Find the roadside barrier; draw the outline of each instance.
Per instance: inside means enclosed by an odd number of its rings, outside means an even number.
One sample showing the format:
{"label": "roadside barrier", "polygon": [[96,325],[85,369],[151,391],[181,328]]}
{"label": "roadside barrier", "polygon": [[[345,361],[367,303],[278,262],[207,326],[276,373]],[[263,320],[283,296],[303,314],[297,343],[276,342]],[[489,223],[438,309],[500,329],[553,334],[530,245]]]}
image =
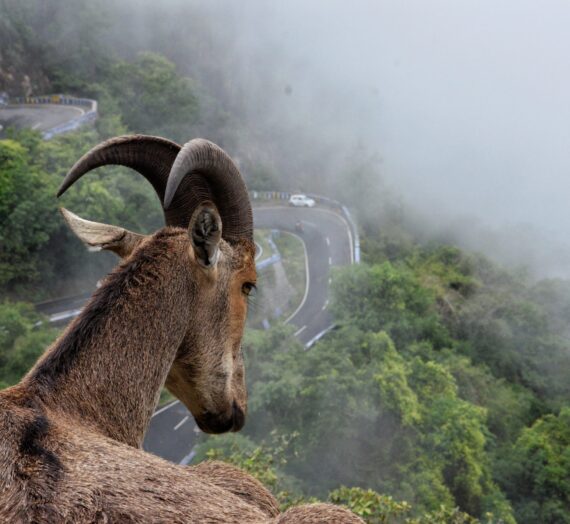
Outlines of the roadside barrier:
{"label": "roadside barrier", "polygon": [[355,263],[358,264],[360,263],[360,243],[358,229],[356,224],[350,212],[347,207],[343,205],[342,207],[343,213],[352,230],[353,238],[354,260]]}
{"label": "roadside barrier", "polygon": [[269,266],[278,262],[282,259],[280,254],[273,254],[271,257],[267,258],[256,264],[256,269],[259,271],[264,269]]}
{"label": "roadside barrier", "polygon": [[18,97],[10,99],[9,104],[29,105],[44,104],[74,106],[86,109],[83,114],[70,120],[65,123],[47,130],[42,133],[43,139],[48,140],[57,135],[72,131],[83,125],[95,121],[98,115],[98,106],[96,100],[74,97],[66,95],[57,94],[53,95],[49,95],[26,97]]}
{"label": "roadside barrier", "polygon": [[[315,200],[317,204],[327,207],[339,213],[346,221],[350,227],[352,238],[352,246],[354,257],[354,263],[360,264],[360,244],[358,228],[355,220],[347,207],[336,200],[324,196],[311,193],[306,193],[307,196]],[[259,191],[251,190],[249,195],[253,201],[265,200],[266,201],[288,201],[293,193],[280,191]]]}
{"label": "roadside barrier", "polygon": [[268,258],[256,263],[256,269],[259,271],[264,269],[276,263],[280,262],[282,258],[280,253],[277,247],[272,238],[276,231],[277,230],[272,230],[271,237],[268,238],[267,241],[270,246],[272,251],[272,255]]}

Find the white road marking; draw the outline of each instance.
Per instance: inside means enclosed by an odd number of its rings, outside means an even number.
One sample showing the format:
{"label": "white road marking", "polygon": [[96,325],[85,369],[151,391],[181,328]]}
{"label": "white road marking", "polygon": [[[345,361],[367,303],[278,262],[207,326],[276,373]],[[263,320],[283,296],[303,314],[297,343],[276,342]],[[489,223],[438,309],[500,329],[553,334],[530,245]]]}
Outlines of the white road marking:
{"label": "white road marking", "polygon": [[174,426],[174,431],[178,430],[184,423],[188,420],[189,416],[185,416],[179,423]]}
{"label": "white road marking", "polygon": [[171,403],[165,406],[158,410],[153,414],[151,418],[169,409],[176,404],[180,402],[179,400],[176,400]]}
{"label": "white road marking", "polygon": [[332,265],[332,257],[329,257],[329,265]]}
{"label": "white road marking", "polygon": [[294,333],[294,337],[295,336],[301,335],[299,334],[302,333],[307,327],[307,325],[305,325],[302,327]]}
{"label": "white road marking", "polygon": [[326,301],[322,308],[323,311],[327,308],[329,304],[329,300],[326,300]]}
{"label": "white road marking", "polygon": [[34,125],[33,125],[31,129],[34,130],[35,130],[41,126],[42,124],[42,122],[40,122],[38,123]]}
{"label": "white road marking", "polygon": [[319,211],[331,215],[335,217],[342,222],[346,229],[348,236],[349,243],[350,249],[350,256],[351,264],[355,263],[354,262],[354,251],[353,246],[354,246],[351,228],[346,219],[342,216],[328,209],[319,208],[314,211]]}
{"label": "white road marking", "polygon": [[262,256],[263,252],[263,247],[257,242],[255,242],[256,248],[257,248],[256,250],[255,261],[256,261]]}
{"label": "white road marking", "polygon": [[310,340],[305,344],[305,349],[308,349],[325,335],[336,326],[335,325],[334,323],[329,326],[316,335]]}
{"label": "white road marking", "polygon": [[77,309],[69,310],[54,314],[49,316],[49,321],[54,323],[57,322],[77,317],[81,312],[83,308],[79,308]]}
{"label": "white road marking", "polygon": [[330,240],[328,236],[327,235],[326,240],[327,246],[330,246]]}
{"label": "white road marking", "polygon": [[184,457],[179,463],[179,464],[184,466],[189,464],[196,454],[195,447],[197,446],[194,446],[191,450],[189,454]]}
{"label": "white road marking", "polygon": [[310,284],[310,279],[308,257],[306,246],[305,242],[302,237],[293,233],[285,232],[295,236],[301,240],[304,251],[306,280],[305,290],[303,298],[301,302],[297,308],[285,321],[285,323],[289,323],[301,309],[305,303],[308,295]]}
{"label": "white road marking", "polygon": [[329,277],[328,282],[329,286],[332,282],[332,277]]}
{"label": "white road marking", "polygon": [[79,112],[81,116],[85,114],[85,109],[79,107],[73,106],[65,106],[65,107]]}

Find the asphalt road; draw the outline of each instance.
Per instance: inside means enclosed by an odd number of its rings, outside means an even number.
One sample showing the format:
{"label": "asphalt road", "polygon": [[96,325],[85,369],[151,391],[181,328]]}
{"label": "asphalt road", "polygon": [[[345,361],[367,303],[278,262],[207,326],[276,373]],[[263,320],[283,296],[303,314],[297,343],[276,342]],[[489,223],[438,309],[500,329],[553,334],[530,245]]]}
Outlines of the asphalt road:
{"label": "asphalt road", "polygon": [[[283,206],[268,206],[254,208],[254,226],[259,229],[276,229],[294,232],[297,220],[302,222],[304,231],[297,234],[304,242],[307,255],[308,281],[308,291],[301,305],[287,321],[297,327],[296,335],[307,348],[332,325],[332,318],[328,310],[328,296],[331,266],[349,265],[352,261],[352,240],[350,236],[348,224],[337,214],[322,208],[303,209]],[[144,449],[176,463],[188,463],[192,457],[192,449],[199,431],[191,415],[180,402],[176,401],[168,406],[157,411],[151,421],[144,443]]]}
{"label": "asphalt road", "polygon": [[[352,258],[352,241],[349,235],[349,226],[339,215],[325,208],[293,208],[282,206],[270,206],[254,208],[254,226],[259,229],[276,229],[293,232],[299,236],[305,244],[308,266],[308,292],[302,304],[287,321],[298,328],[296,335],[303,344],[308,344],[333,323],[328,308],[328,295],[331,267],[351,264]],[[302,234],[295,231],[295,223],[300,220],[304,228]]]}
{"label": "asphalt road", "polygon": [[200,432],[191,414],[183,404],[178,401],[173,402],[156,411],[153,416],[143,444],[144,450],[176,463],[189,463],[193,455],[192,449]]}
{"label": "asphalt road", "polygon": [[84,109],[78,107],[66,105],[46,104],[31,104],[29,105],[9,105],[0,107],[0,125],[5,128],[9,127],[33,129],[42,132],[66,123],[75,118],[85,113]]}

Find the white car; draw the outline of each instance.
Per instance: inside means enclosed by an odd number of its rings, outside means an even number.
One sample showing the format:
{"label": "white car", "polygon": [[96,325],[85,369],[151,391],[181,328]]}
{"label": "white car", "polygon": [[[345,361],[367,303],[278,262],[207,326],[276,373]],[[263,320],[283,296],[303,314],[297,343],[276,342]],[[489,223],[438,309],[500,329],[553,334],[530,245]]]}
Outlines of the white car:
{"label": "white car", "polygon": [[315,200],[303,194],[295,194],[290,197],[289,201],[289,205],[297,207],[307,207],[311,208],[315,206]]}

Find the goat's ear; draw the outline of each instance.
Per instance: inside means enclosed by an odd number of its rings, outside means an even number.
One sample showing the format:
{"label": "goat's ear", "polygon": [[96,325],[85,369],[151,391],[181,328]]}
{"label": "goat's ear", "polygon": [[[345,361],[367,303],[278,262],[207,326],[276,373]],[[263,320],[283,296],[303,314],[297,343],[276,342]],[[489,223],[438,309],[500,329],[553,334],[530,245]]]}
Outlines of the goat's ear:
{"label": "goat's ear", "polygon": [[213,203],[208,202],[199,206],[194,212],[191,218],[189,226],[189,235],[194,251],[195,257],[199,264],[205,268],[211,268],[215,266],[218,260],[219,248],[222,232],[222,222],[218,211],[216,207]]}
{"label": "goat's ear", "polygon": [[122,258],[129,256],[132,252],[146,237],[117,226],[109,225],[85,220],[64,208],[59,209],[65,220],[72,231],[87,247],[90,251],[111,250]]}

